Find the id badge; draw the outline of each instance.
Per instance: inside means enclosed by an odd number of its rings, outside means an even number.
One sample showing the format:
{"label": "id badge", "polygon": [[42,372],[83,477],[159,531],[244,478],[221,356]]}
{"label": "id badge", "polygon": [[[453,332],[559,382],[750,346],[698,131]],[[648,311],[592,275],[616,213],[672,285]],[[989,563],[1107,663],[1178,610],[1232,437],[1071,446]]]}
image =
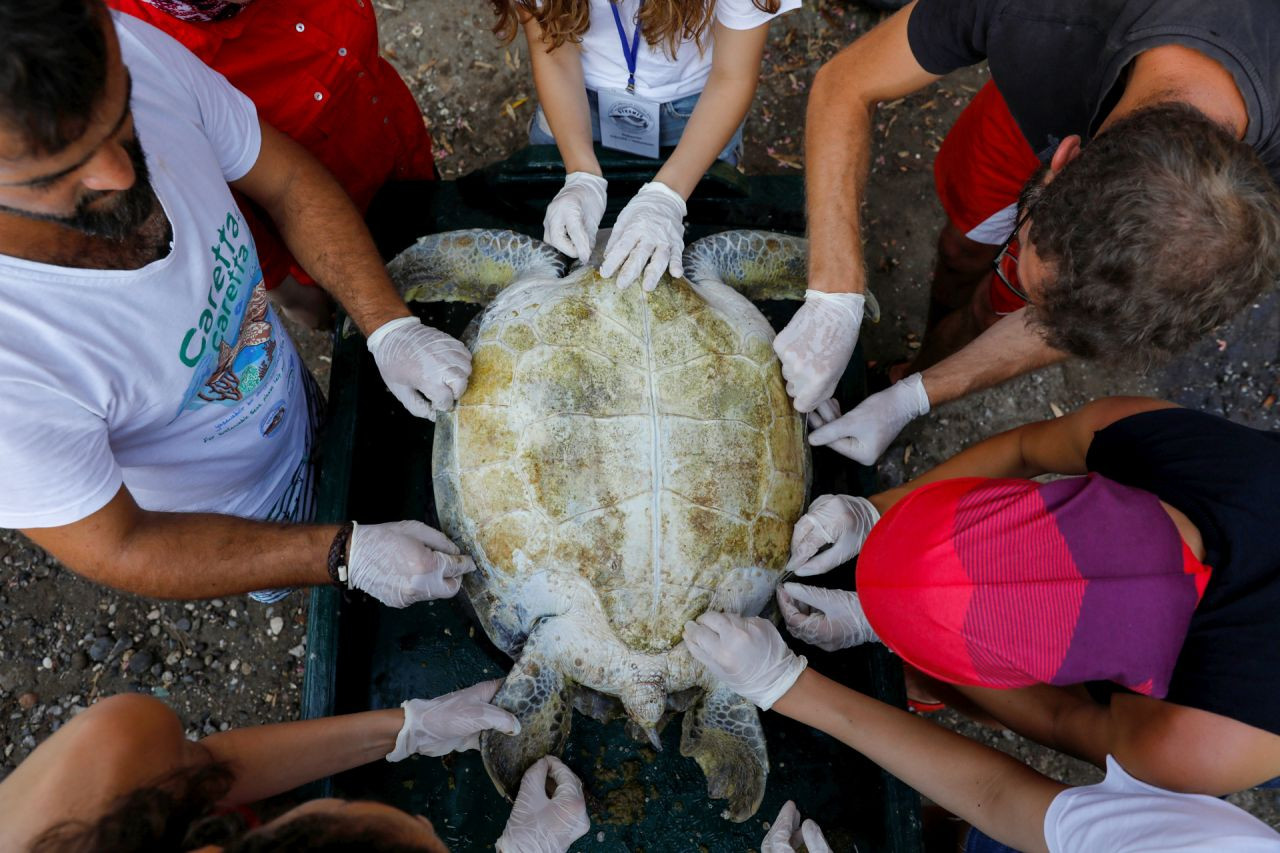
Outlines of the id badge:
{"label": "id badge", "polygon": [[659,158],[659,127],[660,105],[624,91],[600,91],[598,95],[601,141],[605,147],[651,158]]}

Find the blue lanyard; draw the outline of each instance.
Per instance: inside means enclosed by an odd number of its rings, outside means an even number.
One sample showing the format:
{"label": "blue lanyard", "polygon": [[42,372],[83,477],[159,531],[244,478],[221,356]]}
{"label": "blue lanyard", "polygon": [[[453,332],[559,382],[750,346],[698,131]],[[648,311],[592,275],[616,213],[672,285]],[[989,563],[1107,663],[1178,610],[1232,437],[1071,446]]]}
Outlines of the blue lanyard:
{"label": "blue lanyard", "polygon": [[627,64],[629,75],[626,91],[631,94],[635,94],[635,74],[637,65],[638,51],[640,36],[640,27],[637,21],[629,49],[623,24],[615,2],[610,2],[610,6],[621,43],[622,48]]}

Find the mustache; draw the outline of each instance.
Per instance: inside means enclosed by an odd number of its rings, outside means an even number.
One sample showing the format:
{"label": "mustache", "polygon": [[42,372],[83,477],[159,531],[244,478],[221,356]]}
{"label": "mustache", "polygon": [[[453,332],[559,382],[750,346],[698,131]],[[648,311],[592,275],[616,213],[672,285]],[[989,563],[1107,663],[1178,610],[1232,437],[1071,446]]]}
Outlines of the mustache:
{"label": "mustache", "polygon": [[[135,134],[134,138],[120,143],[130,160],[135,176],[134,182],[128,189],[115,191],[90,190],[77,200],[75,209],[68,215],[35,212],[0,204],[0,211],[33,220],[55,223],[92,236],[120,242],[134,235],[150,217],[158,203],[150,178],[150,174],[140,141]],[[93,209],[94,204],[108,198],[112,199],[101,209]]]}

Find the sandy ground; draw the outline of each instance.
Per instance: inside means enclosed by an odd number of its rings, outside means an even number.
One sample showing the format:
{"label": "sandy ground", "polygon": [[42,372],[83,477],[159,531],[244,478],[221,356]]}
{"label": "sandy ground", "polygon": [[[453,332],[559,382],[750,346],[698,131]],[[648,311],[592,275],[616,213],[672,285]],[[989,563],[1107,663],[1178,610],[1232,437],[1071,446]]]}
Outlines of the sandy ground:
{"label": "sandy ground", "polygon": [[[271,609],[239,597],[212,602],[155,603],[101,589],[72,575],[16,533],[0,530],[0,778],[42,739],[98,696],[133,690],[163,697],[185,717],[191,736],[221,728],[294,718],[298,713],[306,610],[300,594]],[[1101,394],[1151,392],[1267,430],[1280,428],[1280,408],[1275,406],[1280,348],[1280,298],[1274,290],[1183,359],[1140,375],[1128,365],[1065,364],[942,408],[912,425],[886,454],[879,473],[885,485],[896,484],[994,431],[1073,408]],[[522,146],[535,97],[523,38],[506,47],[490,34],[489,5],[475,0],[376,0],[386,52],[416,94],[434,135],[440,171],[449,179],[506,156]],[[884,321],[863,331],[868,358],[898,360],[919,346],[937,230],[944,220],[932,189],[931,158],[959,110],[986,78],[982,68],[954,74],[925,91],[879,110],[875,163],[865,208],[870,282],[884,308]],[[759,93],[748,123],[745,169],[752,174],[802,169],[804,98],[816,67],[881,17],[834,0],[818,0],[779,21],[772,30]],[[940,719],[1008,750],[1053,776],[1077,783],[1098,778],[1093,769],[1021,740],[976,729],[946,714]],[[300,348],[324,384],[328,373],[326,337],[299,333]],[[1280,816],[1273,793],[1238,794],[1237,800],[1279,828]]]}

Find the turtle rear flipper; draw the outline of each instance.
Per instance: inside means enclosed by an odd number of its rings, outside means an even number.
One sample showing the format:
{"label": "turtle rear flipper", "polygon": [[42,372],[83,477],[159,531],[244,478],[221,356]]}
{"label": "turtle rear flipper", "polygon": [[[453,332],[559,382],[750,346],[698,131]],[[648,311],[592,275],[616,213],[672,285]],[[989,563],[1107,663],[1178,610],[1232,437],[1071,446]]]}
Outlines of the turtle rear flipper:
{"label": "turtle rear flipper", "polygon": [[707,778],[709,796],[713,798],[727,798],[729,802],[723,816],[735,822],[745,821],[756,812],[764,795],[765,783],[769,767],[764,735],[756,707],[751,703],[723,686],[716,686],[685,714],[680,752],[683,756],[695,758]]}
{"label": "turtle rear flipper", "polygon": [[517,794],[524,771],[546,754],[561,754],[568,737],[571,723],[571,689],[555,658],[542,652],[535,632],[492,701],[496,705],[509,711],[519,719],[522,730],[513,737],[491,729],[481,735],[480,749],[485,767],[498,790],[510,799]]}
{"label": "turtle rear flipper", "polygon": [[[685,277],[693,282],[718,281],[728,285],[753,301],[793,299],[803,300],[808,284],[807,260],[808,240],[773,232],[754,230],[731,230],[698,239],[686,249],[682,259]],[[880,310],[874,295],[867,289],[865,315],[874,322],[879,322]]]}

